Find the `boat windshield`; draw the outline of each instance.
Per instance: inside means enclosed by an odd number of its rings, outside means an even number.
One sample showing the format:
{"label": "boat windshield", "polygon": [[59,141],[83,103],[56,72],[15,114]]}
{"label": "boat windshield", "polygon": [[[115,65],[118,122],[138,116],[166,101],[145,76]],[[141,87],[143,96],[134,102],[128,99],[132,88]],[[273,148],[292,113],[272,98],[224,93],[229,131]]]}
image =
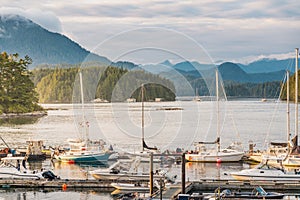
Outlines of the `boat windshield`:
{"label": "boat windshield", "polygon": [[265,196],[267,195],[267,193],[261,186],[257,186],[259,187],[256,187],[256,190],[260,195]]}
{"label": "boat windshield", "polygon": [[264,163],[262,163],[258,165],[257,168],[258,169],[273,170],[280,170],[284,171],[285,170],[276,166],[271,165]]}

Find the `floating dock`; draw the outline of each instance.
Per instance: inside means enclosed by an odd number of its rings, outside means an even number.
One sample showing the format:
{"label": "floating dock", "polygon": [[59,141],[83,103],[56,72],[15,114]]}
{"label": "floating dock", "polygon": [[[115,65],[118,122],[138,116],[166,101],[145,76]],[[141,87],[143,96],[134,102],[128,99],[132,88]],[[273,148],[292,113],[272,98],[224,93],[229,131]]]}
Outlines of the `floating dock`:
{"label": "floating dock", "polygon": [[[241,181],[231,180],[209,179],[202,179],[198,181],[188,182],[185,185],[185,193],[200,192],[214,192],[218,188],[225,189],[233,189],[248,190],[257,186],[261,186],[268,191],[275,191],[292,192],[299,191],[300,185],[300,181]],[[110,184],[114,181],[107,181],[84,179],[60,179],[51,181],[41,180],[15,179],[0,179],[0,187],[5,188],[23,188],[38,189],[69,190],[87,190],[93,189],[99,191],[113,192],[114,188]],[[168,189],[162,192],[162,197],[165,199],[176,199],[179,194],[181,194],[182,188],[181,182],[177,184],[171,185]],[[156,194],[156,198],[160,196],[160,194]],[[124,183],[128,183],[128,181],[123,181]],[[133,183],[137,181],[130,181]]]}

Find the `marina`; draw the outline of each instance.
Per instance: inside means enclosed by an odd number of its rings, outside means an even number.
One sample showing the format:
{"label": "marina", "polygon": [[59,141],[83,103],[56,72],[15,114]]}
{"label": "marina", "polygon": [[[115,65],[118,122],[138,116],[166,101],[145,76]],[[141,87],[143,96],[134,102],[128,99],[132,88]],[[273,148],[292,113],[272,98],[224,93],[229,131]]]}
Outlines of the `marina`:
{"label": "marina", "polygon": [[[29,161],[27,165],[29,169],[45,168],[53,170],[54,174],[58,175],[60,179],[51,181],[35,180],[0,179],[0,183],[3,190],[8,195],[9,191],[20,190],[29,195],[31,190],[38,191],[38,194],[48,196],[55,193],[63,196],[67,193],[86,195],[92,198],[100,195],[101,199],[115,199],[113,182],[131,184],[138,183],[134,180],[97,180],[88,172],[99,169],[105,169],[117,162],[113,160],[102,165],[74,164],[48,159],[36,162]],[[296,194],[299,187],[299,181],[238,181],[228,174],[232,172],[255,167],[245,162],[241,161],[233,163],[212,163],[190,162],[185,163],[186,186],[183,193],[213,193],[217,188],[246,190],[250,187],[261,185],[266,191],[283,191],[289,194]],[[59,105],[45,105],[45,107],[57,108],[48,111],[48,115],[42,118],[35,124],[27,124],[15,126],[4,126],[0,127],[1,135],[10,146],[21,146],[23,141],[35,140],[42,141],[45,146],[59,147],[68,146],[63,142],[77,133],[76,124],[73,120],[73,116],[76,111],[76,106],[57,104]],[[114,107],[116,114],[121,116],[125,114],[123,106],[129,106],[130,115],[139,127],[140,115],[135,114],[140,112],[140,104],[121,104],[115,105],[103,103],[94,105],[86,105],[86,114],[93,125],[100,127],[101,132],[95,132],[94,126],[90,125],[90,135],[94,140],[106,138],[107,146],[111,144],[115,151],[119,152],[121,157],[126,145],[129,152],[140,152],[140,129],[136,129],[136,136],[124,137],[121,132],[114,132],[120,140],[111,139],[112,135],[106,133],[114,130],[114,124],[118,122],[118,118],[106,118],[114,113],[110,110]],[[249,113],[247,119],[258,118],[263,123],[268,123],[274,111],[274,107],[284,110],[285,104],[272,101],[265,103],[258,101],[229,101],[227,109],[237,118],[236,123],[239,130],[244,126],[243,131],[239,131],[246,152],[249,145],[247,132],[256,133],[255,129],[250,130],[251,124],[241,116],[241,111]],[[154,130],[158,130],[156,126],[160,126],[158,113],[166,115],[165,134],[171,136],[168,131],[175,131],[169,123],[175,123],[178,115],[189,116],[180,112],[189,112],[193,117],[194,106],[200,106],[204,112],[210,113],[210,102],[201,101],[200,105],[195,102],[154,102],[145,104],[145,116],[149,114],[156,116],[151,126],[145,126],[145,136]],[[188,141],[195,133],[191,130],[198,125],[186,127],[189,119],[181,124],[190,137],[181,137],[181,133],[173,137],[174,143],[170,144],[169,140],[163,139],[164,135],[159,133],[154,137],[147,137],[148,145],[156,144],[161,150],[174,149],[181,146],[183,150],[193,148],[193,143]],[[176,182],[168,186],[162,193],[163,199],[175,199],[182,191],[182,163],[174,160],[170,164],[155,162],[153,171],[162,168],[172,175],[177,175]],[[274,128],[278,134],[268,135],[276,140],[286,137],[279,134],[285,127],[284,115],[282,120],[276,118]],[[235,138],[232,134],[232,130],[226,124],[223,128],[225,137],[221,142],[229,146]],[[139,164],[139,171],[149,175],[149,162]],[[168,111],[156,109],[167,105],[184,108],[182,110]],[[264,145],[257,135],[257,140],[252,142],[256,144],[255,149],[263,149]],[[205,127],[214,122],[207,120],[202,115],[202,121],[208,123],[200,125]],[[261,133],[268,131],[266,127],[257,123]],[[156,198],[159,199],[159,191],[155,189]],[[147,175],[143,183],[150,183]],[[206,135],[200,131],[197,137]],[[63,128],[65,134],[59,134]],[[232,112],[237,108],[240,112]],[[103,120],[110,124],[102,124]],[[149,123],[146,116],[145,124]],[[92,115],[99,116],[91,119]],[[154,156],[155,160],[161,156]],[[168,158],[175,157],[169,154]],[[251,139],[256,139],[252,135]],[[207,138],[211,138],[208,134]]]}

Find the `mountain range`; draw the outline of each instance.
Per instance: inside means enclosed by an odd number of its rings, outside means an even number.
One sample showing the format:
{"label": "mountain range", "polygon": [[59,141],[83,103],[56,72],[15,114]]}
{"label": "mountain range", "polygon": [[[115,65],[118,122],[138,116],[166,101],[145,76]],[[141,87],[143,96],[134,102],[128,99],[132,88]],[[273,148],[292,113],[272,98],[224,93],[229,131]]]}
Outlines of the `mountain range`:
{"label": "mountain range", "polygon": [[[82,62],[98,62],[128,69],[132,69],[139,68],[140,65],[131,62],[123,61],[112,63],[108,58],[91,52],[81,47],[78,43],[59,33],[53,33],[40,26],[28,19],[18,15],[0,15],[0,52],[5,51],[10,54],[17,53],[22,57],[26,55],[32,58],[33,62],[30,66],[30,70],[42,64],[52,65],[67,64],[78,64]],[[219,69],[222,76],[223,80],[231,80],[237,82],[259,82],[278,81],[282,80],[286,69],[294,64],[294,60],[292,59],[281,60],[271,59],[262,59],[246,65],[238,63],[225,62],[219,65]],[[153,73],[167,73],[166,68],[173,69],[187,77],[197,78],[201,77],[202,72],[212,69],[212,64],[203,64],[193,61],[187,61],[174,64],[167,60],[158,64],[143,66],[142,68]],[[163,66],[167,66],[163,70]]]}

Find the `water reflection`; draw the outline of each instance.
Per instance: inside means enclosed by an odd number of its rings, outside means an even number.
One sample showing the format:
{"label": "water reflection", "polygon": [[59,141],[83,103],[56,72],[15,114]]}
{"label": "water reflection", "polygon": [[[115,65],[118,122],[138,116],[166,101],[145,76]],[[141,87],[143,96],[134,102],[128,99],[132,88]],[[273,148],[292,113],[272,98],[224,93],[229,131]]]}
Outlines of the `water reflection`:
{"label": "water reflection", "polygon": [[245,168],[244,164],[242,162],[232,163],[209,163],[191,162],[187,162],[186,165],[186,169],[187,179],[191,181],[193,180],[197,180],[206,178],[211,179],[233,179],[227,174],[230,172],[235,171],[239,171]]}
{"label": "water reflection", "polygon": [[62,191],[58,189],[54,190],[54,189],[32,190],[28,189],[24,190],[25,189],[5,189],[7,190],[2,189],[1,191],[0,189],[0,199],[11,199],[26,200],[30,199],[31,200],[52,199],[87,199],[92,200],[97,199],[110,200],[112,199],[110,193],[110,191],[101,190],[73,190],[69,189],[66,191]]}

